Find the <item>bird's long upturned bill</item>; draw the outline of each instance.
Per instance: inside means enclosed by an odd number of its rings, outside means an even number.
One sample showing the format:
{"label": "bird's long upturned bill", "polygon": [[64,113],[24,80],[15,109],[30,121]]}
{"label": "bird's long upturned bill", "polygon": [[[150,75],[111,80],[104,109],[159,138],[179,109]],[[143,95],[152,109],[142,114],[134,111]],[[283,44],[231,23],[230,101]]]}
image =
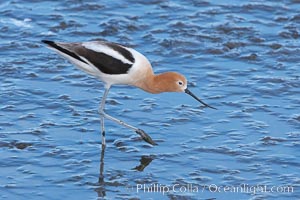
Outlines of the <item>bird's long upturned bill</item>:
{"label": "bird's long upturned bill", "polygon": [[216,108],[209,105],[204,102],[195,95],[189,90],[188,89],[187,87],[185,90],[185,93],[189,94],[191,96],[205,106],[213,109],[217,109]]}

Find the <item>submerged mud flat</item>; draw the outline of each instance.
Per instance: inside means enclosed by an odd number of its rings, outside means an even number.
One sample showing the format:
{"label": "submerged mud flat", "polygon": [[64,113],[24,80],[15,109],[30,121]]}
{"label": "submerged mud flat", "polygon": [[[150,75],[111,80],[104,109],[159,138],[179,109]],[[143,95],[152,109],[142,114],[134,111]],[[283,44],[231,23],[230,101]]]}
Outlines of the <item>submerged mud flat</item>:
{"label": "submerged mud flat", "polygon": [[[300,70],[299,43],[300,3],[296,1],[216,1],[130,1],[126,3],[117,1],[86,1],[68,0],[59,2],[47,1],[9,1],[0,4],[1,67],[0,74],[1,85],[0,100],[0,150],[1,154],[0,191],[1,199],[162,199],[300,199],[299,155],[300,141]],[[85,41],[103,39],[133,47],[148,57],[156,73],[167,71],[176,71],[186,75],[192,91],[218,110],[205,109],[188,95],[173,93],[154,95],[126,86],[112,87],[107,103],[107,112],[146,131],[159,145],[154,147],[145,143],[134,133],[111,122],[106,122],[108,147],[101,153],[100,123],[97,109],[103,93],[103,83],[85,74],[40,44],[42,39],[65,41]]]}

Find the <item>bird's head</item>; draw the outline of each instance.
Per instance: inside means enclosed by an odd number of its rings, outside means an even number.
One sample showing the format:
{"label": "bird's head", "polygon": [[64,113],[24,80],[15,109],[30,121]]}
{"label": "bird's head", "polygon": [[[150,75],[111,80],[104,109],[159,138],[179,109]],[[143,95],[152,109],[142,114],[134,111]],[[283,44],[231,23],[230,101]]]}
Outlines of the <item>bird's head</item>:
{"label": "bird's head", "polygon": [[156,76],[154,80],[154,85],[156,93],[165,92],[184,92],[192,97],[205,106],[213,109],[217,109],[207,104],[200,99],[189,90],[187,84],[187,79],[183,75],[176,72],[165,72],[167,73],[163,73]]}

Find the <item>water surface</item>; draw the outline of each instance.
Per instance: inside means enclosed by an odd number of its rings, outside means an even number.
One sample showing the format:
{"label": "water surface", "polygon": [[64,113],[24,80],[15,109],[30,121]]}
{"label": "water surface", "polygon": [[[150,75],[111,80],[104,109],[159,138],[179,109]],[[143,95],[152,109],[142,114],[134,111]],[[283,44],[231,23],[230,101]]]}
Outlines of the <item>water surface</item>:
{"label": "water surface", "polygon": [[[9,0],[0,3],[1,70],[0,115],[0,155],[0,199],[238,199],[300,199],[299,157],[300,143],[300,52],[299,43],[300,4],[297,0],[275,1],[192,1],[165,1],[159,0],[141,1],[91,1],[67,0],[58,2]],[[67,41],[85,41],[103,39],[124,44],[134,48],[146,55],[152,63],[155,72],[176,71],[186,75],[192,91],[218,110],[204,109],[193,99],[185,94],[173,93],[153,95],[131,87],[121,86],[112,88],[106,107],[108,113],[146,131],[160,145],[153,147],[145,143],[133,132],[106,120],[107,144],[105,154],[101,156],[100,124],[97,109],[103,93],[103,83],[80,71],[41,44],[40,39]],[[243,186],[253,189],[246,191],[232,191]],[[253,191],[263,186],[267,187],[268,191]],[[158,188],[172,188],[165,192],[154,190]],[[136,189],[144,184],[148,190]],[[272,186],[279,191],[270,192]],[[232,189],[225,192],[225,186]]]}

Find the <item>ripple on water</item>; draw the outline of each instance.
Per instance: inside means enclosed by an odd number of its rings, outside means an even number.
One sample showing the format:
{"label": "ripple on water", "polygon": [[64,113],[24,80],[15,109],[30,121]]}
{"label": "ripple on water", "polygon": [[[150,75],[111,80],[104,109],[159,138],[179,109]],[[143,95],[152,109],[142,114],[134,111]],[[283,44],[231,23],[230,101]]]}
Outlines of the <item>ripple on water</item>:
{"label": "ripple on water", "polygon": [[22,141],[12,141],[8,142],[2,141],[0,143],[0,147],[15,148],[21,150],[25,149],[34,145],[32,144],[34,143]]}

